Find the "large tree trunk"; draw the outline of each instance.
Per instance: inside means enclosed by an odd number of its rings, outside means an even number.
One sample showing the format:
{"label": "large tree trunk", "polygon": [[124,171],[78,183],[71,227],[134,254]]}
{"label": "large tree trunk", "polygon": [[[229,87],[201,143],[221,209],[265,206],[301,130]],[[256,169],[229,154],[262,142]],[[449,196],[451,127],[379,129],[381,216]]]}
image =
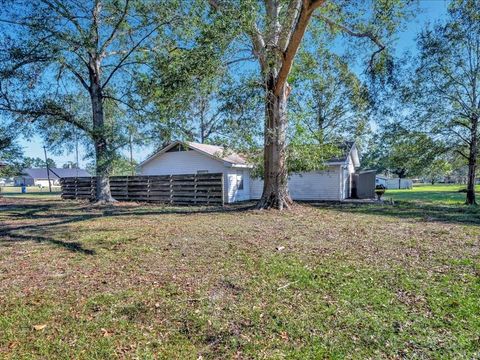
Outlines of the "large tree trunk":
{"label": "large tree trunk", "polygon": [[474,118],[472,123],[469,154],[468,165],[468,179],[467,184],[466,205],[476,205],[475,185],[476,181],[477,160],[478,154],[478,118]]}
{"label": "large tree trunk", "polygon": [[264,135],[264,184],[262,197],[257,204],[257,208],[262,209],[266,209],[273,208],[281,210],[288,208],[292,203],[288,189],[288,174],[286,160],[286,138],[287,116],[287,99],[288,95],[287,88],[288,85],[285,85],[279,96],[275,95],[274,90],[274,82],[271,78],[267,84],[266,103],[265,105],[266,115]]}
{"label": "large tree trunk", "polygon": [[111,168],[111,161],[107,145],[107,141],[104,135],[105,131],[104,126],[104,115],[102,89],[98,84],[93,83],[91,87],[91,97],[93,117],[93,124],[94,142],[96,161],[96,201],[100,203],[108,203],[116,201],[112,198],[110,189],[109,176]]}

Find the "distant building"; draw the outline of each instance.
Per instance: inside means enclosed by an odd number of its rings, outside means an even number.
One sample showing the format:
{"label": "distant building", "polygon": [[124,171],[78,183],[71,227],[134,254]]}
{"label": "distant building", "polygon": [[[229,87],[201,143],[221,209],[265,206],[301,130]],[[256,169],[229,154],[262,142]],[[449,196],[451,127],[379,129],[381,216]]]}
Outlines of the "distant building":
{"label": "distant building", "polygon": [[[48,187],[48,183],[47,168],[29,168],[22,170],[22,174],[16,177],[15,178],[15,186],[21,186],[23,183],[27,186],[33,186]],[[86,170],[82,169],[68,168],[69,169],[59,168],[51,168],[49,172],[50,181],[51,185],[60,185],[60,178],[77,177],[87,177],[91,176]]]}
{"label": "distant building", "polygon": [[376,185],[382,185],[387,189],[410,189],[413,187],[413,183],[412,179],[404,178],[391,178],[387,176],[379,174],[378,174],[375,179]]}

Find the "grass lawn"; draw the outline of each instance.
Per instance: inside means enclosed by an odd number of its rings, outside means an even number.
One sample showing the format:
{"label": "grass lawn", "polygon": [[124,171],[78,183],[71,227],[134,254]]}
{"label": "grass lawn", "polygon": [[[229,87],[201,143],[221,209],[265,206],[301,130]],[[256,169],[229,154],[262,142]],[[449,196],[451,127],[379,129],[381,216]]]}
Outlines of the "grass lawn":
{"label": "grass lawn", "polygon": [[[393,198],[394,200],[409,201],[415,201],[425,203],[459,204],[463,204],[465,202],[466,194],[458,191],[462,189],[466,189],[466,185],[446,184],[428,185],[420,184],[415,186],[411,189],[399,190],[388,190],[385,194],[385,198]],[[480,193],[476,193],[478,197],[480,197]]]}
{"label": "grass lawn", "polygon": [[53,186],[51,194],[47,186],[42,188],[35,186],[31,186],[26,188],[26,193],[21,193],[21,187],[6,186],[4,187],[0,187],[0,195],[6,197],[27,198],[31,198],[49,200],[59,200],[61,193],[61,188],[58,186]]}
{"label": "grass lawn", "polygon": [[87,359],[127,358],[156,359],[262,358],[266,359],[373,358],[478,358],[480,354],[480,211],[447,202],[398,201],[395,206],[370,204],[303,204],[288,212],[250,210],[247,204],[227,209],[125,204],[99,209],[85,203],[8,197],[0,200],[0,358]]}

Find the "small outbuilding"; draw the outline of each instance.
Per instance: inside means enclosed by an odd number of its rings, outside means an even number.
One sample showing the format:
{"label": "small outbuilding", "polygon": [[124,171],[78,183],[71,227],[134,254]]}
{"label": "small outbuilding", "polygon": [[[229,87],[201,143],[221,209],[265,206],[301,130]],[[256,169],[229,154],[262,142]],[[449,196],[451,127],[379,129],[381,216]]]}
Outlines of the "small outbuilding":
{"label": "small outbuilding", "polygon": [[[251,174],[253,167],[243,155],[227,150],[220,146],[188,142],[175,141],[166,146],[139,164],[137,171],[139,175],[169,175],[215,173],[224,173],[224,202],[231,203],[261,198],[263,189],[263,180],[255,178]],[[289,177],[289,188],[290,194],[294,200],[322,201],[326,200],[335,201],[341,201],[352,196],[353,175],[360,166],[359,156],[355,144],[351,142],[342,147],[342,153],[337,157],[326,162],[325,169],[318,171],[292,173]]]}
{"label": "small outbuilding", "polygon": [[49,168],[49,174],[47,175],[47,168],[27,168],[22,170],[21,175],[15,177],[14,182],[16,186],[20,186],[23,184],[27,186],[31,186],[48,187],[48,178],[50,178],[50,185],[55,186],[60,185],[60,178],[83,177],[88,177],[92,176],[84,169],[68,168]]}

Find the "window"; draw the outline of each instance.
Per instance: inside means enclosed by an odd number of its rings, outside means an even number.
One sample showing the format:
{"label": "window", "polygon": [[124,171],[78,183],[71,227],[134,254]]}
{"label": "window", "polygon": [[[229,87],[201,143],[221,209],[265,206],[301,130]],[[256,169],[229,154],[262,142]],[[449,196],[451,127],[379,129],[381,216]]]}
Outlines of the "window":
{"label": "window", "polygon": [[237,188],[238,190],[242,190],[244,189],[244,185],[243,176],[241,175],[237,175]]}
{"label": "window", "polygon": [[207,174],[208,172],[208,170],[197,170],[197,174]]}

